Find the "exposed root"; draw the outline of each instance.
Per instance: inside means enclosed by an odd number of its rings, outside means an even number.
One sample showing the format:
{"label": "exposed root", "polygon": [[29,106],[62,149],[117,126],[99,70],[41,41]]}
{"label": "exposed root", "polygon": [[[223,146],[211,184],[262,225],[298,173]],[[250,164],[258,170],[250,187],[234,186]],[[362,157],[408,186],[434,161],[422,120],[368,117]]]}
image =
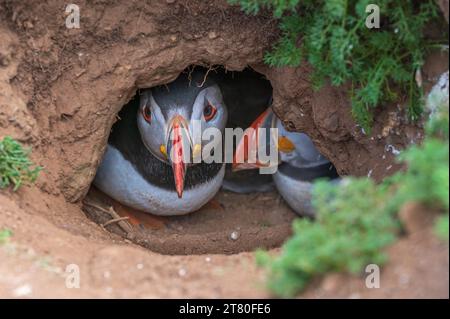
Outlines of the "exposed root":
{"label": "exposed root", "polygon": [[109,221],[103,224],[102,223],[102,227],[105,227],[114,223],[117,223],[124,220],[128,220],[130,218],[127,216],[123,217],[121,217],[109,220]]}
{"label": "exposed root", "polygon": [[117,214],[112,206],[111,206],[107,209],[96,204],[92,202],[86,200],[82,202],[86,206],[88,206],[96,210],[104,213],[110,216],[112,218],[100,226],[105,227],[110,225],[115,224],[116,224],[127,234],[127,238],[131,237],[135,237],[134,236],[133,226],[127,221],[130,218],[127,216],[123,217]]}
{"label": "exposed root", "polygon": [[209,66],[204,76],[203,81],[199,84],[197,84],[197,87],[202,87],[205,83],[207,79],[208,75],[210,71],[215,71],[218,67],[219,66],[212,67],[214,66]]}

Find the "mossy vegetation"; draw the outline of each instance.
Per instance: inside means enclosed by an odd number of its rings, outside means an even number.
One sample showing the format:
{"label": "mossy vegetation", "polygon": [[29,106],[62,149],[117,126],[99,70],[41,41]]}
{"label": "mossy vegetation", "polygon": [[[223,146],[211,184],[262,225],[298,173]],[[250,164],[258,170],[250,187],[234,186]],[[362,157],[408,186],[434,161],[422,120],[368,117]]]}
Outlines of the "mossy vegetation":
{"label": "mossy vegetation", "polygon": [[443,240],[449,241],[449,214],[445,214],[438,219],[435,225],[435,232],[437,236]]}
{"label": "mossy vegetation", "polygon": [[382,264],[387,257],[382,253],[381,248],[395,240],[395,235],[399,228],[399,224],[394,217],[394,210],[386,203],[387,188],[377,187],[374,182],[369,179],[347,179],[344,184],[338,187],[331,185],[327,182],[319,182],[315,185],[314,198],[314,205],[317,210],[317,219],[313,221],[309,219],[297,219],[293,225],[293,236],[284,245],[280,256],[272,258],[265,252],[258,252],[257,261],[269,270],[268,287],[274,294],[284,297],[289,297],[302,290],[313,277],[332,271],[358,273],[362,271],[365,265],[371,263]]}
{"label": "mossy vegetation", "polygon": [[421,1],[405,0],[407,1],[381,0],[376,2],[380,10],[380,28],[368,28],[365,22],[371,11],[366,12],[367,6],[374,1],[364,0],[328,0],[324,1],[308,0],[228,0],[233,4],[239,4],[246,13],[255,14],[264,9],[273,11],[274,17],[279,20],[281,35],[271,51],[266,54],[264,59],[266,63],[274,67],[299,65],[303,61],[308,61],[314,68],[312,79],[313,85],[318,89],[327,79],[335,86],[350,82],[351,90],[352,112],[356,120],[366,131],[370,132],[374,108],[387,102],[397,100],[402,96],[408,97],[408,113],[412,119],[417,119],[423,108],[422,89],[416,78],[420,73],[427,50],[448,43],[447,38],[430,41],[424,37],[424,28],[432,21],[443,21],[435,0]]}
{"label": "mossy vegetation", "polygon": [[0,142],[0,189],[13,185],[13,190],[15,191],[24,184],[33,183],[42,169],[41,167],[35,165],[29,158],[30,150],[25,150],[20,143],[9,136],[5,136]]}

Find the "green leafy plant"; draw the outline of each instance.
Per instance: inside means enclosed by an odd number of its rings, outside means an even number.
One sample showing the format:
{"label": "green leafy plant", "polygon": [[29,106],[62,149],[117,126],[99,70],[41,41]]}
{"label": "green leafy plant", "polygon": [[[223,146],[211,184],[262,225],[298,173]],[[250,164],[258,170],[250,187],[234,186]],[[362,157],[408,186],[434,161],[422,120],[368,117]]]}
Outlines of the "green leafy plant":
{"label": "green leafy plant", "polygon": [[4,244],[8,242],[10,237],[12,236],[12,231],[9,229],[3,229],[1,230],[0,231],[0,245]]}
{"label": "green leafy plant", "polygon": [[295,221],[293,226],[294,234],[283,246],[282,254],[276,258],[271,258],[264,252],[258,252],[257,259],[260,265],[267,267],[269,271],[268,288],[277,295],[285,297],[291,296],[303,289],[312,277],[334,271],[356,273],[360,272],[364,266],[370,263],[382,264],[386,259],[380,248],[393,242],[399,225],[394,217],[393,210],[387,208],[386,199],[387,190],[377,186],[369,179],[348,179],[343,186],[337,187],[327,182],[319,182],[315,185],[313,195],[313,203],[317,210],[317,220],[301,219]]}
{"label": "green leafy plant", "polygon": [[30,150],[25,150],[19,143],[9,136],[5,136],[0,142],[0,189],[5,188],[13,184],[14,185],[13,190],[16,191],[21,185],[34,182],[42,168],[34,165],[32,161],[29,158],[29,154]]}
{"label": "green leafy plant", "polygon": [[408,164],[408,169],[404,172],[400,172],[394,175],[390,180],[395,185],[396,191],[392,201],[395,202],[397,207],[408,201],[416,201],[421,202],[431,207],[438,207],[448,211],[449,207],[449,145],[441,140],[434,138],[427,138],[421,146],[415,145],[404,151],[398,158]]}
{"label": "green leafy plant", "polygon": [[428,205],[428,206],[441,208],[447,212],[449,211],[449,120],[448,89],[440,92],[436,92],[437,85],[429,95],[429,100],[437,95],[439,98],[435,98],[428,104],[432,112],[426,124],[425,131],[425,139],[421,145],[412,145],[400,154],[399,161],[407,163],[408,169],[405,171],[397,173],[388,180],[395,185],[396,189],[395,195],[392,200],[398,207],[407,201],[418,201]]}
{"label": "green leafy plant", "polygon": [[444,215],[439,217],[440,218],[436,221],[435,228],[435,232],[438,237],[444,240],[448,241],[449,239],[449,215],[448,213]]}
{"label": "green leafy plant", "polygon": [[365,22],[368,15],[366,8],[371,0],[228,0],[233,4],[239,4],[247,14],[257,14],[261,9],[272,10],[275,18],[279,20],[281,35],[279,40],[265,56],[264,61],[271,66],[296,66],[306,59],[314,68],[312,79],[314,86],[318,89],[328,78],[333,85],[351,84],[352,112],[357,122],[369,133],[373,119],[372,110],[379,105],[399,98],[398,93],[405,95],[409,98],[408,113],[413,120],[421,114],[423,104],[422,89],[416,84],[415,75],[423,64],[426,50],[436,44],[425,40],[424,33],[425,26],[439,15],[436,3],[432,0],[418,2],[411,0],[404,1],[382,0],[376,2],[380,9],[380,28],[367,29]]}
{"label": "green leafy plant", "polygon": [[370,263],[382,264],[386,259],[381,249],[394,241],[400,225],[396,217],[396,212],[408,201],[421,202],[445,213],[436,221],[435,232],[439,237],[448,240],[449,234],[449,122],[448,90],[443,89],[441,96],[431,108],[433,112],[426,126],[426,135],[422,144],[409,147],[400,154],[398,160],[406,164],[407,169],[387,178],[378,185],[368,178],[357,178],[345,179],[340,185],[323,181],[315,183],[313,194],[313,204],[317,213],[316,220],[303,219],[295,221],[293,227],[293,236],[285,243],[279,256],[271,257],[265,252],[258,252],[257,261],[268,270],[268,286],[273,293],[282,296],[291,296],[302,290],[313,277],[329,272],[340,272],[357,273],[363,270],[364,266]]}

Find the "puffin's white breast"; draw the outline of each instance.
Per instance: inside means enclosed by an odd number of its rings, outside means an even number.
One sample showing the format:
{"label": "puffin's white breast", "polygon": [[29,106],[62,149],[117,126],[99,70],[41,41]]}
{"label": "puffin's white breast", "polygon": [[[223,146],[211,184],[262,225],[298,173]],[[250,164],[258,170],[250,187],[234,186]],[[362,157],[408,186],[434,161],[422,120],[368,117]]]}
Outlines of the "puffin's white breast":
{"label": "puffin's white breast", "polygon": [[94,180],[94,185],[102,191],[116,200],[126,205],[152,214],[165,216],[186,214],[195,211],[211,200],[220,188],[225,174],[225,166],[223,166],[217,175],[206,183],[184,190],[182,198],[178,198],[177,193],[151,184],[143,178],[129,161],[125,159],[121,153],[114,147],[108,144],[103,160],[98,169],[97,174]]}
{"label": "puffin's white breast", "polygon": [[295,179],[278,171],[273,176],[274,181],[277,189],[280,194],[283,198],[294,211],[298,214],[302,216],[314,216],[314,211],[311,202],[311,195],[313,186],[312,182],[302,181]]}

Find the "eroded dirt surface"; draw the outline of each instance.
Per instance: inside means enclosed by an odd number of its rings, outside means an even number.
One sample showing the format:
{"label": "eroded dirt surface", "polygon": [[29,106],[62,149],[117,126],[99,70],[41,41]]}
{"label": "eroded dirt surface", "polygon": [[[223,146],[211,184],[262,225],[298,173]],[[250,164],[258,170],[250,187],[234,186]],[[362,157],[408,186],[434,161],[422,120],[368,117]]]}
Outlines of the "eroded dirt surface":
{"label": "eroded dirt surface", "polygon": [[[62,197],[55,199],[35,189],[24,188],[16,194],[1,192],[0,197],[0,229],[7,228],[14,232],[8,243],[0,245],[0,297],[59,297],[63,298],[76,297],[131,297],[148,298],[164,297],[173,298],[270,297],[269,293],[264,288],[264,271],[256,267],[253,253],[241,253],[234,255],[221,255],[213,254],[182,256],[160,255],[128,242],[108,232],[86,218],[78,206],[66,203]],[[448,298],[448,286],[449,248],[447,244],[435,238],[430,229],[430,224],[423,214],[413,221],[418,227],[387,250],[391,261],[381,271],[381,289],[366,289],[364,276],[330,275],[316,281],[299,297],[388,298],[436,297]],[[80,269],[80,289],[66,287],[66,266],[75,263]],[[20,200],[26,197],[35,199],[31,202]],[[67,218],[60,218],[62,210],[67,214]],[[279,253],[277,248],[272,253]]]}

